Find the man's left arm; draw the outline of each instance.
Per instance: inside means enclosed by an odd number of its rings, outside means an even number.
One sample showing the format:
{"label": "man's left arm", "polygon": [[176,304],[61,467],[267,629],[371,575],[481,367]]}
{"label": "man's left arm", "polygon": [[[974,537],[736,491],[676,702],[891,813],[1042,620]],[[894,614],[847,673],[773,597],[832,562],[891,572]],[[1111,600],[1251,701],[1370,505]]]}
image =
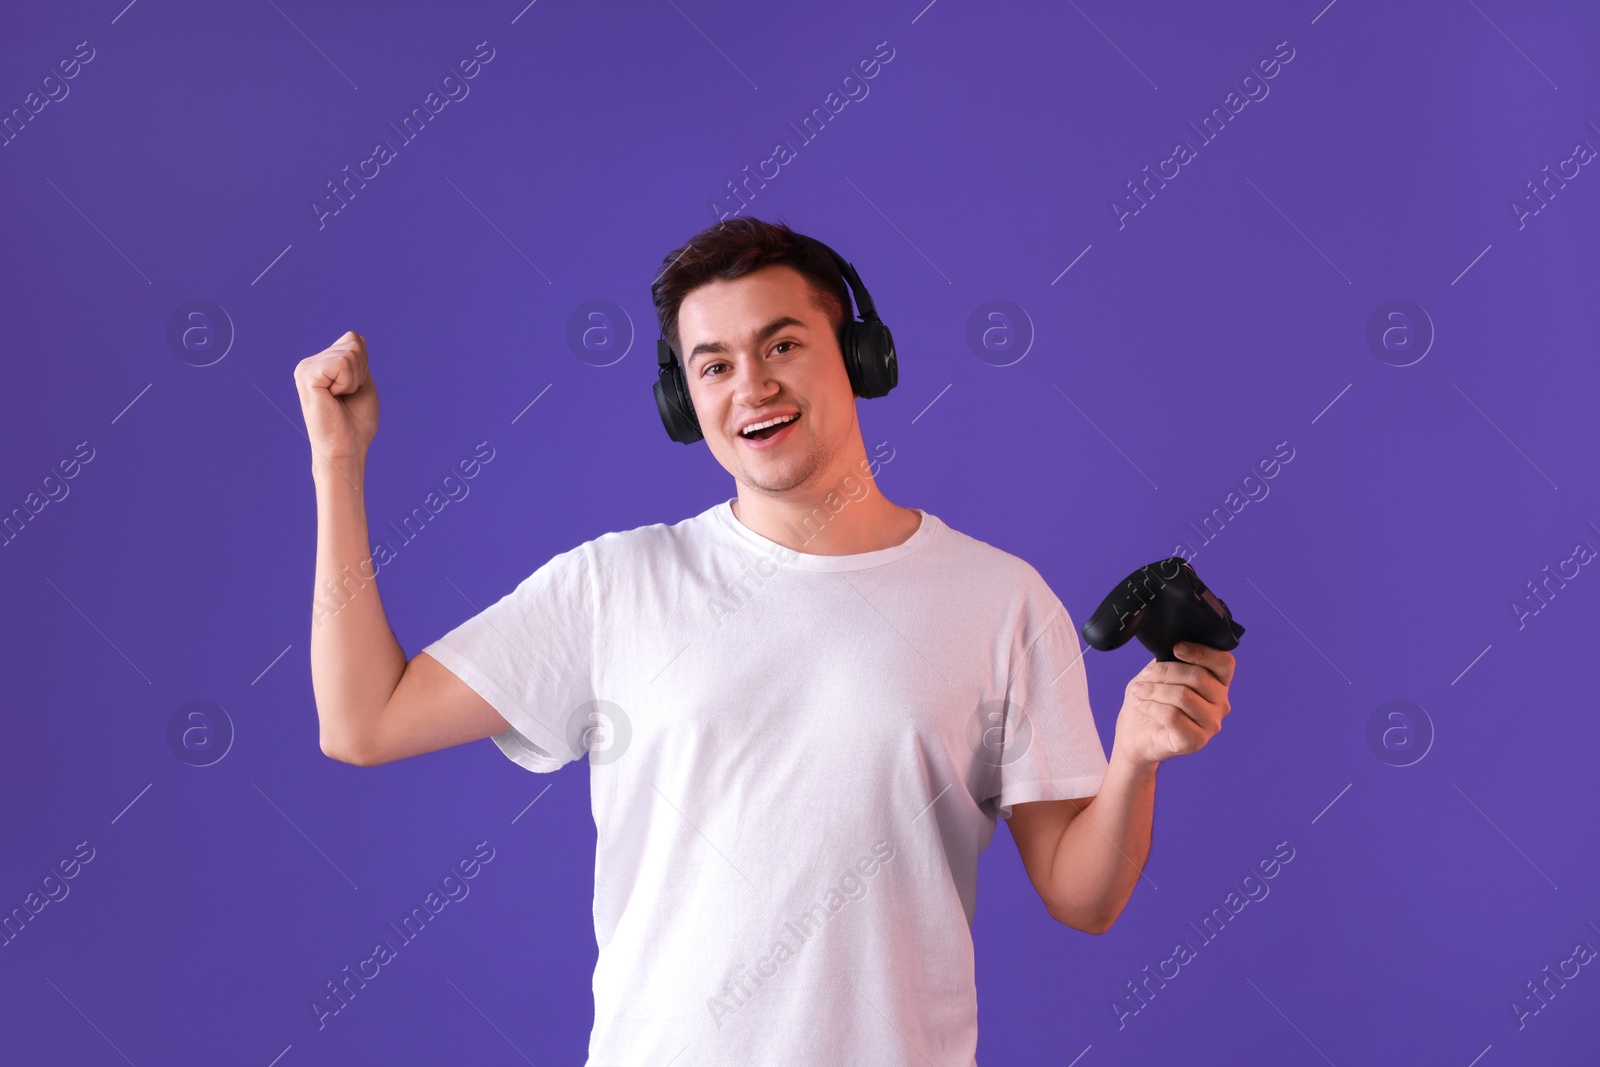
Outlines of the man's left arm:
{"label": "man's left arm", "polygon": [[1099,792],[1091,798],[1015,803],[1008,825],[1031,880],[1052,917],[1079,930],[1099,934],[1109,929],[1126,905],[1150,852],[1157,767],[1167,758],[1199,751],[1219,730],[1230,709],[1228,694],[1235,668],[1235,657],[1228,652],[1183,642],[1173,650],[1181,662],[1151,662],[1128,683],[1116,726],[1113,747]]}

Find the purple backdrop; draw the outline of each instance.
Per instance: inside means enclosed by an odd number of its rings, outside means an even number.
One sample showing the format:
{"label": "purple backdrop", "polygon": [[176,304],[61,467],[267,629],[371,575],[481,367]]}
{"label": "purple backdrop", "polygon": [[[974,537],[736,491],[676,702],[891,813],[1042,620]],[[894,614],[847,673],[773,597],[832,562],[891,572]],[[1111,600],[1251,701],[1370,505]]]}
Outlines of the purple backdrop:
{"label": "purple backdrop", "polygon": [[[1114,929],[1095,939],[1048,919],[1003,828],[984,857],[976,928],[984,1067],[1016,1063],[1569,1064],[1594,1062],[1600,999],[1593,658],[1600,544],[1594,331],[1600,12],[1584,4],[1291,4],[816,4],[779,14],[725,2],[345,5],[112,2],[18,7],[0,35],[5,423],[0,588],[9,607],[6,648],[0,1041],[6,1063],[582,1063],[591,1019],[593,830],[584,765],[531,777],[484,742],[368,770],[320,754],[308,659],[315,532],[314,487],[291,370],[350,328],[364,333],[384,409],[366,484],[371,528],[396,550],[378,578],[389,617],[408,655],[499,596],[550,556],[606,531],[687,518],[735,491],[704,447],[672,444],[655,414],[651,281],[664,253],[724,214],[786,219],[855,262],[899,342],[901,384],[860,412],[885,495],[1033,562],[1081,624],[1113,583],[1144,562],[1184,553],[1247,627],[1227,727],[1202,753],[1164,765],[1146,874]],[[475,848],[492,856],[432,923],[341,1006],[327,991]],[[1108,750],[1124,684],[1146,658],[1138,646],[1088,658],[1091,695]],[[494,458],[409,542],[390,530],[483,441]]]}

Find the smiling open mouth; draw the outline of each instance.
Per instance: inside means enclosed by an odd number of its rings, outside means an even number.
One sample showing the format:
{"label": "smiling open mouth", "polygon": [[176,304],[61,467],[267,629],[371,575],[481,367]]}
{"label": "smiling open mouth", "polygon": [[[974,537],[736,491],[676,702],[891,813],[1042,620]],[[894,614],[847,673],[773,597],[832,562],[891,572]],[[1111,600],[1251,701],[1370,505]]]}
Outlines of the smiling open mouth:
{"label": "smiling open mouth", "polygon": [[797,421],[800,416],[797,414],[787,420],[754,432],[740,435],[746,440],[765,440]]}

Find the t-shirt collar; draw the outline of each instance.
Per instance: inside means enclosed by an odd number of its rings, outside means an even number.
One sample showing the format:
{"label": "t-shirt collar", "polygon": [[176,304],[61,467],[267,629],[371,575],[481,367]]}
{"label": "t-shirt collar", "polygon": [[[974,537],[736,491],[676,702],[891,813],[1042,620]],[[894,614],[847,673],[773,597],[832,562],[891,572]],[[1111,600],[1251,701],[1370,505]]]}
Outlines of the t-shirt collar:
{"label": "t-shirt collar", "polygon": [[874,551],[842,555],[824,555],[790,549],[748,528],[735,515],[732,508],[735,498],[731,498],[709,509],[718,527],[745,546],[785,566],[808,570],[833,572],[859,570],[883,565],[903,558],[920,549],[932,539],[942,524],[937,517],[921,509],[916,509],[923,518],[915,532],[901,544]]}

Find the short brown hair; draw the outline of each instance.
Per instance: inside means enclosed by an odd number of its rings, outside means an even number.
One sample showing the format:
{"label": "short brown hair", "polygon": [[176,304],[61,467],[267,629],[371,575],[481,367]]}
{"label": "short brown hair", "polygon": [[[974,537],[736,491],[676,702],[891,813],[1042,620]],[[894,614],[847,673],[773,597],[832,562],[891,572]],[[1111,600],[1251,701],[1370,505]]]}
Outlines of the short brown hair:
{"label": "short brown hair", "polygon": [[661,330],[681,365],[684,355],[678,329],[680,303],[695,289],[719,279],[734,279],[774,264],[788,265],[810,282],[814,303],[827,315],[835,335],[844,326],[851,303],[849,291],[836,263],[826,252],[804,240],[781,219],[776,224],[749,217],[733,217],[701,231],[680,248],[663,257],[663,268],[651,288]]}

